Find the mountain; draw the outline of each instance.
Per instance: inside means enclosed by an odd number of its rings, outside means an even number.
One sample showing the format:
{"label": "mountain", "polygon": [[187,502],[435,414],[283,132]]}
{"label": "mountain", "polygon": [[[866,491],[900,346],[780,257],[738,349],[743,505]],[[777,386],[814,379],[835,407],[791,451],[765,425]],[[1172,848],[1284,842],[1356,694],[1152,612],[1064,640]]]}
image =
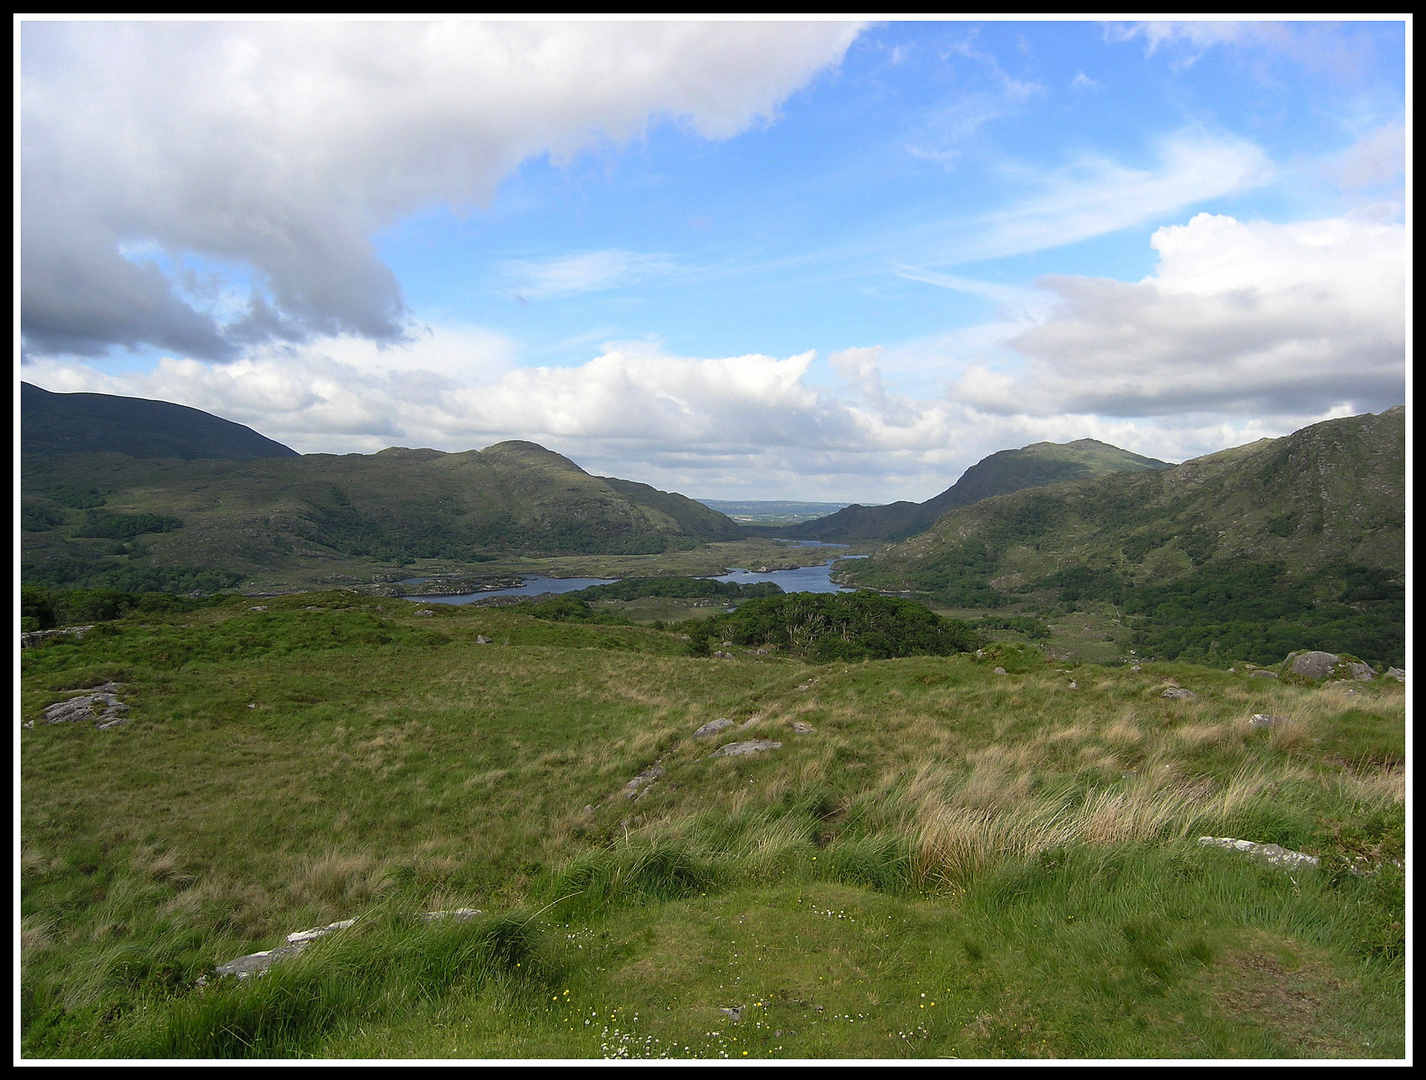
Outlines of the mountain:
{"label": "mountain", "polygon": [[1349,651],[1375,662],[1404,663],[1405,511],[1405,408],[1328,421],[1277,439],[1263,440],[1170,467],[1033,488],[949,511],[932,529],[847,567],[845,579],[865,587],[924,594],[954,606],[1060,608],[1097,603],[1138,618],[1145,644],[1160,653],[1197,659],[1234,653],[1259,662],[1282,658],[1285,646]]}
{"label": "mountain", "polygon": [[38,584],[108,586],[131,590],[214,591],[257,574],[342,572],[351,575],[431,557],[462,564],[511,555],[646,554],[741,538],[741,529],[728,518],[690,499],[630,481],[592,476],[568,459],[533,443],[515,441],[455,454],[428,449],[391,448],[372,455],[312,455],[244,461],[213,459],[144,459],[116,453],[22,456],[22,580]]}
{"label": "mountain", "polygon": [[750,533],[800,539],[842,542],[905,539],[931,528],[947,511],[986,499],[1032,487],[1123,472],[1151,471],[1170,467],[1166,462],[1144,457],[1095,440],[1083,439],[1063,445],[1045,442],[992,454],[969,468],[953,486],[922,504],[901,501],[880,506],[854,504],[824,518],[789,527],[745,527]]}
{"label": "mountain", "polygon": [[299,453],[244,426],[202,411],[164,401],[90,393],[55,393],[21,382],[21,454],[52,455],[115,452],[141,458],[213,459],[248,460],[297,457]]}

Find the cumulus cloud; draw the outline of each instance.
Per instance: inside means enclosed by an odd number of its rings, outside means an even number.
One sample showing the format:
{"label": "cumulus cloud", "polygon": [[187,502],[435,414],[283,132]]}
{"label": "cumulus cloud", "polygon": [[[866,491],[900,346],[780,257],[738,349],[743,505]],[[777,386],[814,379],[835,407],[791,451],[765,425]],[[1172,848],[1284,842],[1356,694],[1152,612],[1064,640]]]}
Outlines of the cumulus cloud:
{"label": "cumulus cloud", "polygon": [[1349,412],[1388,407],[1405,399],[1405,235],[1403,226],[1348,218],[1292,224],[1244,223],[1227,216],[1200,214],[1184,225],[1160,228],[1150,241],[1161,258],[1156,273],[1135,284],[1088,277],[1051,277],[1041,282],[1062,299],[1046,320],[1011,337],[1007,346],[1028,360],[1017,371],[974,365],[960,382],[959,396],[978,408],[1010,414],[1088,413],[1130,417],[1209,412],[1304,415],[1343,407]]}
{"label": "cumulus cloud", "polygon": [[832,368],[851,384],[851,394],[815,385],[812,352],[781,358],[763,355],[711,358],[673,356],[647,344],[610,344],[585,364],[567,367],[512,368],[512,344],[472,327],[439,328],[414,342],[384,349],[346,337],[254,349],[241,360],[216,363],[167,358],[146,373],[111,375],[74,360],[43,358],[26,366],[25,378],[55,392],[87,391],[164,399],[196,407],[251,426],[304,452],[372,452],[396,444],[459,451],[513,438],[533,440],[567,455],[593,473],[626,477],[695,496],[830,499],[870,502],[928,498],[953,483],[970,464],[995,451],[1042,440],[1061,441],[1090,437],[1173,461],[1297,427],[1254,418],[1178,417],[1147,424],[1130,417],[1004,412],[955,397],[901,395],[883,386],[882,367],[904,368],[906,351],[870,346],[843,350],[828,357]]}
{"label": "cumulus cloud", "polygon": [[[390,342],[410,332],[400,286],[371,244],[372,231],[413,210],[436,203],[461,208],[490,199],[502,175],[532,154],[568,155],[606,140],[626,140],[669,117],[710,138],[727,137],[774,115],[779,104],[818,71],[839,60],[860,28],[833,23],[256,23],[23,23],[21,33],[21,320],[30,354],[100,355],[113,346],[151,345],[209,359],[230,358],[241,343],[349,334]],[[181,267],[195,259],[245,268],[253,280],[246,310],[230,321],[186,296],[160,262],[126,259],[120,251],[146,241]]]}

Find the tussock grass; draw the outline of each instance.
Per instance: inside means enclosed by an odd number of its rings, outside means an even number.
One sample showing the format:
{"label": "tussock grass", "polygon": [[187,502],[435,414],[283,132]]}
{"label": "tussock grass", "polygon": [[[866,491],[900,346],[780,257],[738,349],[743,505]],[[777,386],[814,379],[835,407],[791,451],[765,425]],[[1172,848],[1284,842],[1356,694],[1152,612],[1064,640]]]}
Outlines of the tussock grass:
{"label": "tussock grass", "polygon": [[[848,1056],[1290,1054],[1287,1020],[1256,1016],[1262,941],[1310,967],[1318,1053],[1374,1053],[1401,1044],[1405,809],[1404,692],[1393,682],[1342,689],[1284,685],[1183,665],[998,675],[969,656],[812,665],[766,656],[717,661],[683,656],[676,636],[633,627],[553,626],[498,610],[449,609],[437,620],[371,611],[350,595],[307,613],[308,597],[272,601],[263,617],[224,608],[114,622],[106,637],[26,652],[21,714],[37,712],[62,689],[125,672],[134,721],[110,732],[46,724],[22,733],[22,1044],[26,1055],[605,1054],[636,1025],[666,1050]],[[360,915],[360,922],[245,986],[194,986],[217,963],[280,943],[285,933]],[[1203,834],[1240,836],[1319,854],[1322,874],[1287,876],[1194,842]],[[721,1025],[717,1008],[759,999],[778,1015],[765,1028]],[[412,913],[464,906],[493,913],[477,924],[415,924]],[[523,936],[514,974],[483,927],[518,925]],[[709,757],[724,741],[780,740],[782,749],[737,759]],[[691,732],[717,716],[752,725],[700,741]],[[636,799],[623,786],[656,762],[666,771]],[[1193,701],[1162,699],[1167,679],[1200,693]],[[949,1011],[929,1023],[911,989]],[[1266,730],[1248,725],[1254,712],[1289,718]]]}

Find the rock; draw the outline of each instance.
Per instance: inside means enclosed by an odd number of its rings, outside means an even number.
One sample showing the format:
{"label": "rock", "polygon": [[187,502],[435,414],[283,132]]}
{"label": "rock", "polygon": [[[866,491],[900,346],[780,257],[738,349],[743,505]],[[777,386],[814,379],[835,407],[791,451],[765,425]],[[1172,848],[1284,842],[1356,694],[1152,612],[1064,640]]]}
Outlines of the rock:
{"label": "rock", "polygon": [[444,910],[421,913],[421,920],[429,922],[447,919],[453,919],[457,921],[467,921],[483,914],[483,910],[479,909],[461,908],[462,909]]}
{"label": "rock", "polygon": [[1249,724],[1250,728],[1267,728],[1276,726],[1287,721],[1287,717],[1268,714],[1254,714],[1250,719]]}
{"label": "rock", "polygon": [[491,644],[493,640],[483,635],[477,635],[476,640],[475,638],[477,644]]}
{"label": "rock", "polygon": [[1137,673],[1141,671],[1142,669],[1141,665],[1137,664],[1131,665],[1131,671]]}
{"label": "rock", "polygon": [[1374,673],[1368,664],[1360,662],[1352,662],[1348,664],[1348,669],[1353,679],[1360,681],[1368,681],[1374,679]]}
{"label": "rock", "polygon": [[[413,613],[417,616],[421,616],[430,617],[434,615],[433,611],[429,609],[420,609]],[[318,610],[309,608],[308,610]]]}
{"label": "rock", "polygon": [[802,721],[794,721],[792,727],[795,734],[811,734],[815,731],[810,724]]}
{"label": "rock", "polygon": [[1180,700],[1195,699],[1200,696],[1196,693],[1180,687],[1169,687],[1162,692],[1161,697],[1169,699],[1176,699]]}
{"label": "rock", "polygon": [[640,797],[657,779],[665,774],[664,768],[658,764],[654,764],[645,770],[626,785],[624,789],[625,796],[632,799]]}
{"label": "rock", "polygon": [[240,979],[244,979],[264,973],[273,963],[297,954],[305,948],[307,942],[295,945],[285,946],[242,956],[217,967],[215,970],[218,975],[232,975]]}
{"label": "rock", "polygon": [[35,647],[52,637],[61,636],[73,636],[82,639],[85,633],[93,629],[93,625],[37,631],[22,632],[20,636],[22,649]]}
{"label": "rock", "polygon": [[995,674],[1000,675],[1006,675],[1007,671],[1002,667],[995,667],[993,670]]}
{"label": "rock", "polygon": [[[127,721],[128,705],[121,702],[116,694],[125,684],[106,682],[100,686],[73,692],[75,696],[66,701],[55,703],[45,708],[43,714],[44,721],[51,724],[73,722],[93,721],[97,729],[104,730]],[[33,728],[33,720],[24,725]]]}
{"label": "rock", "polygon": [[1404,669],[1393,667],[1389,667],[1385,673],[1385,677],[1392,678],[1404,683],[1406,680],[1406,673]]}
{"label": "rock", "polygon": [[759,722],[763,718],[759,715],[754,715],[739,726],[739,730],[746,730],[752,727]]}
{"label": "rock", "polygon": [[693,738],[707,738],[715,735],[722,731],[735,726],[735,722],[728,718],[718,718],[701,726],[693,734]]}
{"label": "rock", "polygon": [[348,919],[324,926],[308,930],[294,932],[288,935],[285,940],[288,945],[305,944],[309,942],[354,925],[356,919]]}
{"label": "rock", "polygon": [[264,612],[268,610],[268,605],[259,605],[250,607],[250,611],[260,612]]}
{"label": "rock", "polygon": [[1319,680],[1331,674],[1341,659],[1339,655],[1317,651],[1305,651],[1291,654],[1288,659],[1293,673],[1303,677]]}
{"label": "rock", "polygon": [[732,1021],[737,1022],[740,1020],[743,1009],[742,1005],[729,1008],[720,1007],[719,1011],[729,1017]]}
{"label": "rock", "polygon": [[720,748],[711,756],[742,756],[781,748],[782,742],[764,740],[753,740],[744,742],[730,743]]}
{"label": "rock", "polygon": [[1272,867],[1291,870],[1297,869],[1316,868],[1321,864],[1318,858],[1304,853],[1283,848],[1275,844],[1261,844],[1247,840],[1231,838],[1200,837],[1198,842],[1203,845],[1220,847],[1230,850],[1234,850],[1247,854]]}
{"label": "rock", "polygon": [[1078,689],[1077,681],[1072,680],[1069,685],[1069,689]]}
{"label": "rock", "polygon": [[1269,670],[1259,669],[1251,672],[1249,677],[1266,678],[1277,678],[1279,677],[1278,673]]}

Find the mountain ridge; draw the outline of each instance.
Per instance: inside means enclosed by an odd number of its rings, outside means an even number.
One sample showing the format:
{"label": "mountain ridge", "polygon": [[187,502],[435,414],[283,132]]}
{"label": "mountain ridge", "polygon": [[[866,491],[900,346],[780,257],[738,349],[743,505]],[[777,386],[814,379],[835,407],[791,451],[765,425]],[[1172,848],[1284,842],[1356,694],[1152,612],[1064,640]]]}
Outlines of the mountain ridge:
{"label": "mountain ridge", "polygon": [[788,527],[746,527],[751,534],[830,542],[899,541],[930,529],[946,512],[984,499],[1032,487],[1124,471],[1147,471],[1169,467],[1169,463],[1145,457],[1090,438],[1063,444],[1042,442],[990,454],[966,470],[955,484],[923,503],[900,501],[878,506],[854,504],[825,517]]}

